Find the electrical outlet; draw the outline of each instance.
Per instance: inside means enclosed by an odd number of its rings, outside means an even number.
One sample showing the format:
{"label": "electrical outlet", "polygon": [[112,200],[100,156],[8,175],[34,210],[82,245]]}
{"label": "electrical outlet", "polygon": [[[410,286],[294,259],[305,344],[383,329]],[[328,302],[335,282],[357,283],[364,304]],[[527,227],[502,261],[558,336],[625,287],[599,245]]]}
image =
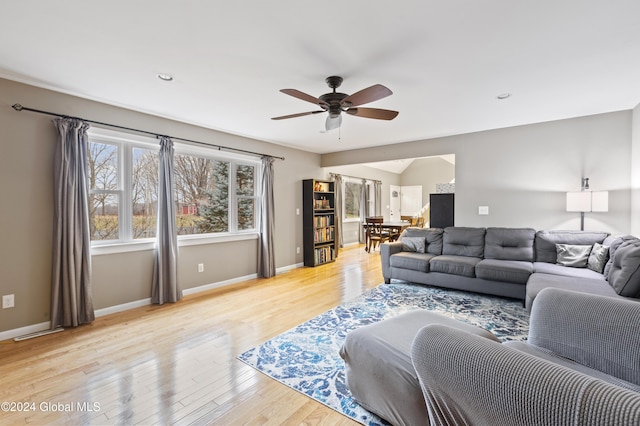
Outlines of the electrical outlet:
{"label": "electrical outlet", "polygon": [[296,247],[296,253],[299,254],[300,254],[300,247]]}
{"label": "electrical outlet", "polygon": [[204,265],[203,263],[199,263],[198,266],[198,272],[200,273],[204,272]]}
{"label": "electrical outlet", "polygon": [[12,308],[15,306],[14,303],[14,294],[9,294],[11,295],[3,295],[2,298],[2,308],[4,309],[8,308]]}

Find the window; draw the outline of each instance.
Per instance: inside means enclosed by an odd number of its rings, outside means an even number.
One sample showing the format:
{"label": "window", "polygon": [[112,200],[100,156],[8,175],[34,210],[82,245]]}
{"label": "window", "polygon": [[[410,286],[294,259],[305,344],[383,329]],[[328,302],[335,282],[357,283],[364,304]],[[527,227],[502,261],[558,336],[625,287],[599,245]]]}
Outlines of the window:
{"label": "window", "polygon": [[88,163],[90,230],[91,240],[103,243],[118,242],[155,237],[156,227],[158,160],[157,147],[128,144],[113,138],[90,135]]}
{"label": "window", "polygon": [[256,167],[252,165],[240,164],[236,166],[236,181],[237,203],[237,216],[238,230],[250,230],[256,228],[256,205],[257,199],[256,181],[255,177],[256,173]]}
{"label": "window", "polygon": [[344,196],[343,198],[344,206],[343,210],[344,220],[360,220],[360,201],[362,184],[361,182],[344,180]]}
{"label": "window", "polygon": [[[103,245],[155,238],[156,224],[158,173],[158,142],[154,139],[137,137],[93,128],[89,133],[89,190],[91,239],[94,245]],[[255,178],[260,169],[260,163],[251,158],[173,143],[176,151],[174,158],[177,236],[190,235],[208,235],[256,232],[256,208],[259,196]]]}
{"label": "window", "polygon": [[177,213],[176,222],[179,235],[186,235],[225,232],[229,232],[229,162],[216,160],[190,155],[184,155],[176,154],[174,163],[175,171]]}
{"label": "window", "polygon": [[122,187],[119,170],[119,155],[120,151],[118,145],[98,142],[90,142],[88,152],[89,205],[90,221],[90,230],[91,240],[120,240],[120,210],[122,195]]}
{"label": "window", "polygon": [[158,153],[154,150],[136,147],[132,147],[132,211],[132,221],[133,239],[151,238],[155,238],[156,234],[156,222],[158,191]]}

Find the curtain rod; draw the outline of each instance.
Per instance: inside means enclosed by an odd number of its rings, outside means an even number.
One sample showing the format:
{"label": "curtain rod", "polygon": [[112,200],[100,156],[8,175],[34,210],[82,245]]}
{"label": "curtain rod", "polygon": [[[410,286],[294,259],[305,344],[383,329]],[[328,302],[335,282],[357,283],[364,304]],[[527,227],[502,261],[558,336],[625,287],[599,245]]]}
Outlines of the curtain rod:
{"label": "curtain rod", "polygon": [[22,111],[24,110],[49,115],[64,118],[70,118],[84,121],[95,124],[141,133],[157,137],[164,136],[174,139],[194,144],[204,145],[204,146],[216,148],[219,150],[229,150],[259,156],[269,157],[282,160],[286,159],[280,156],[276,156],[230,147],[212,144],[194,140],[160,134],[152,132],[118,125],[95,121],[82,118],[35,109],[22,106],[21,104],[15,104],[11,107],[17,111]]}
{"label": "curtain rod", "polygon": [[382,181],[373,179],[369,179],[360,177],[352,176],[338,173],[330,172],[330,175],[333,176],[338,175],[350,178],[364,180],[375,182],[382,183]]}

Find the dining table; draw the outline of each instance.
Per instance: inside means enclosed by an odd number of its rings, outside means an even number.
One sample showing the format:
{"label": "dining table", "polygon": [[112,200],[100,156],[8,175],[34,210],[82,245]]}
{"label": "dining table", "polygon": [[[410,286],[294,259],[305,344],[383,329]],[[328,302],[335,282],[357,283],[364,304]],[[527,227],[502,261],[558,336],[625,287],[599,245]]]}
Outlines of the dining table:
{"label": "dining table", "polygon": [[[405,229],[412,225],[407,221],[386,221],[381,224],[382,229],[389,231],[390,235],[398,235]],[[365,251],[369,252],[369,239],[370,225],[365,222],[363,225],[365,232]]]}

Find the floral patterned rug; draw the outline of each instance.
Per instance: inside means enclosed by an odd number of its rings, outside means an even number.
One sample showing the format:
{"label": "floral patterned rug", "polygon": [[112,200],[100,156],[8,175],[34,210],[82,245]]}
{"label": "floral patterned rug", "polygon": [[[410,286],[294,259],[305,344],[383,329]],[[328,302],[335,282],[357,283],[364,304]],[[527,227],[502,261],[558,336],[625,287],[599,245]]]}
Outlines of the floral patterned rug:
{"label": "floral patterned rug", "polygon": [[387,425],[385,421],[358,405],[352,398],[345,381],[344,363],[338,353],[347,333],[359,327],[417,309],[427,309],[489,330],[502,340],[525,340],[528,332],[529,315],[522,305],[522,301],[402,282],[393,282],[389,284],[383,284],[366,292],[357,298],[322,314],[238,356],[240,360],[288,386],[365,425]]}

